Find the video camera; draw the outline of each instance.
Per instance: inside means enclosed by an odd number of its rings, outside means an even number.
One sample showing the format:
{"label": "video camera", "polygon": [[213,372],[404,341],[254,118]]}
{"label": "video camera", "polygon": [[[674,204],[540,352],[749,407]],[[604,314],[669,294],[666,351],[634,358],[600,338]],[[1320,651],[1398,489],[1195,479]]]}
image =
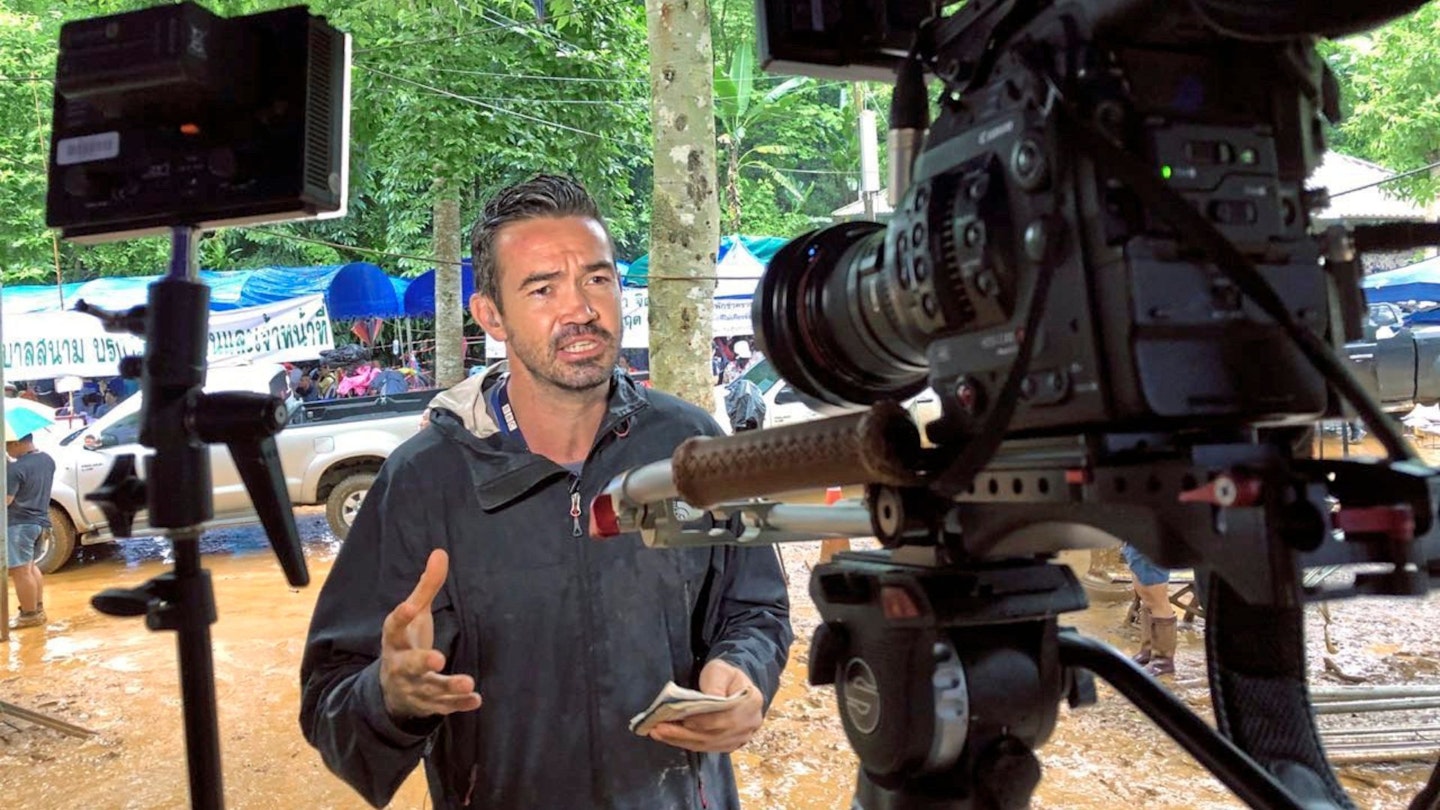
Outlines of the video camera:
{"label": "video camera", "polygon": [[[762,60],[770,70],[850,80],[892,76],[890,223],[843,223],[798,237],[774,256],[753,300],[756,334],[767,358],[830,419],[681,444],[670,460],[617,476],[591,509],[598,537],[638,529],[651,546],[779,542],[845,533],[877,536],[885,551],[847,554],[815,569],[810,589],[824,621],[811,647],[810,682],[835,685],[843,723],[862,764],[855,804],[864,808],[1023,808],[1041,774],[1033,751],[1050,736],[1062,698],[1076,707],[1094,700],[1092,673],[1109,681],[1252,807],[1352,808],[1320,749],[1307,692],[1302,629],[1304,600],[1367,594],[1424,595],[1440,576],[1440,477],[1419,460],[1334,351],[1361,334],[1361,255],[1440,243],[1435,224],[1312,227],[1328,197],[1305,183],[1324,151],[1325,120],[1338,120],[1337,84],[1316,51],[1316,38],[1366,30],[1422,4],[1413,0],[1360,3],[975,0],[965,3],[765,0],[758,5]],[[1074,574],[1047,561],[1059,550],[1110,546],[1123,540],[1167,568],[1194,568],[1204,602],[1216,733],[1118,653],[1059,626],[1058,615],[1087,605]],[[1351,407],[1390,454],[1385,463],[1310,459],[1311,425]],[[864,483],[864,508],[793,506],[769,500],[780,492]],[[927,429],[928,448],[899,402],[930,386],[944,411]],[[1305,584],[1304,572],[1331,565],[1353,571],[1349,585]],[[927,76],[938,89],[931,125]]]}

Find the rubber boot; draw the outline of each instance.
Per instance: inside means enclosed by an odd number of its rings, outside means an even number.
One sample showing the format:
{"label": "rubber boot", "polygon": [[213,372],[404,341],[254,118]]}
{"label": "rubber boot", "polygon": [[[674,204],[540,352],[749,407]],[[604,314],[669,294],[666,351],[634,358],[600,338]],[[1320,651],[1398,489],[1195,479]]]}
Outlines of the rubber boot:
{"label": "rubber boot", "polygon": [[1131,659],[1142,667],[1151,661],[1152,655],[1153,635],[1151,614],[1147,606],[1142,603],[1138,612],[1138,620],[1141,631],[1141,648]]}
{"label": "rubber boot", "polygon": [[1152,648],[1150,660],[1145,670],[1152,676],[1175,675],[1175,665],[1174,658],[1177,646],[1177,615],[1162,619],[1152,619]]}

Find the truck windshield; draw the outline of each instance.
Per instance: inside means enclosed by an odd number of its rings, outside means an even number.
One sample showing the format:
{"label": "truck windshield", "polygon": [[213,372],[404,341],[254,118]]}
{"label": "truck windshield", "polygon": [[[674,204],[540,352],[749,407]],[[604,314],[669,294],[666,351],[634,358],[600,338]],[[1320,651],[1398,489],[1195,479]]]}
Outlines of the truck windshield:
{"label": "truck windshield", "polygon": [[762,358],[759,362],[749,368],[743,373],[741,378],[753,383],[760,389],[761,394],[767,393],[776,383],[780,378],[779,374],[769,360]]}

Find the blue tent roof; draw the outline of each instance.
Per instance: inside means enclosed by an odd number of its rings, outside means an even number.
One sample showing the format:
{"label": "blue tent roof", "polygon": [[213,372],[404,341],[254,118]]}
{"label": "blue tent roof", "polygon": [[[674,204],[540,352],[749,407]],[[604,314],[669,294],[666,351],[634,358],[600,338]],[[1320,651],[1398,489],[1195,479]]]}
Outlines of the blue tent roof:
{"label": "blue tent roof", "polygon": [[1361,285],[1367,301],[1374,303],[1413,301],[1440,301],[1440,256],[1397,269],[1367,275],[1362,281]]}
{"label": "blue tent roof", "polygon": [[237,271],[200,271],[199,276],[210,288],[211,298],[210,307],[211,311],[221,311],[239,308],[244,284],[253,272],[245,269]]}
{"label": "blue tent roof", "polygon": [[[113,310],[125,309],[146,302],[150,284],[161,276],[151,275],[136,277],[109,277],[62,285],[65,309],[73,309],[76,302],[83,299],[92,304]],[[22,314],[60,310],[60,296],[53,285],[27,285],[3,288],[3,311],[8,314]],[[200,271],[199,278],[211,287],[211,311],[234,309],[238,304],[239,289],[250,271],[232,271],[228,272]]]}
{"label": "blue tent roof", "polygon": [[395,276],[390,276],[390,281],[403,314],[404,312],[404,304],[407,292],[413,281],[413,279]]}
{"label": "blue tent roof", "polygon": [[[771,259],[790,240],[782,237],[768,236],[727,235],[722,237],[717,251],[716,262],[721,262],[737,239],[753,255],[764,265],[768,266]],[[630,264],[624,275],[624,285],[630,287],[639,287],[648,286],[648,253]]]}
{"label": "blue tent roof", "polygon": [[[303,268],[265,268],[261,270],[199,271],[199,279],[211,288],[211,311],[221,311],[273,302],[316,293],[324,294],[332,317],[340,319],[377,316],[390,317],[403,315],[403,303],[410,280],[388,276],[376,266],[367,262],[344,265]],[[161,275],[109,277],[62,285],[65,307],[70,310],[79,299],[112,310],[123,310],[146,302],[150,285]],[[3,288],[3,313],[20,314],[60,310],[60,297],[54,285],[27,285]]]}
{"label": "blue tent roof", "polygon": [[269,267],[255,270],[242,286],[241,306],[252,306],[286,300],[309,294],[323,293],[332,319],[352,319],[366,317],[396,317],[404,314],[396,288],[390,277],[374,264],[358,262],[342,265],[307,267]]}
{"label": "blue tent roof", "polygon": [[150,284],[159,278],[159,275],[129,277],[103,277],[82,283],[73,296],[66,296],[66,308],[73,308],[77,301],[83,299],[88,303],[110,310],[123,310],[146,303]]}
{"label": "blue tent roof", "polygon": [[[432,317],[435,312],[435,270],[433,268],[412,280],[404,296],[404,308],[406,316],[415,317]],[[460,270],[462,283],[462,309],[469,300],[474,291],[474,281],[471,261],[468,257],[463,259]]]}
{"label": "blue tent roof", "polygon": [[12,315],[56,310],[60,310],[60,298],[62,294],[67,308],[74,305],[76,292],[83,284],[78,282],[61,285],[58,293],[55,285],[26,285],[4,286],[0,296],[3,300],[3,314]]}

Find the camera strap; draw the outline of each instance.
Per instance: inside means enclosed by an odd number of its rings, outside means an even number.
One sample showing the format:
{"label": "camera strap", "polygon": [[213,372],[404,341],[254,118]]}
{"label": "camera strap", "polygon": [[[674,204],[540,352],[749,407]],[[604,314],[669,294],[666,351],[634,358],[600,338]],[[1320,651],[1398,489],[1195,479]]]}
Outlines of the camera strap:
{"label": "camera strap", "polygon": [[1327,762],[1315,723],[1307,686],[1303,632],[1304,614],[1303,603],[1287,605],[1255,605],[1246,602],[1217,575],[1210,578],[1205,635],[1208,673],[1217,729],[1268,770],[1302,800],[1321,799],[1347,810],[1355,808]]}

